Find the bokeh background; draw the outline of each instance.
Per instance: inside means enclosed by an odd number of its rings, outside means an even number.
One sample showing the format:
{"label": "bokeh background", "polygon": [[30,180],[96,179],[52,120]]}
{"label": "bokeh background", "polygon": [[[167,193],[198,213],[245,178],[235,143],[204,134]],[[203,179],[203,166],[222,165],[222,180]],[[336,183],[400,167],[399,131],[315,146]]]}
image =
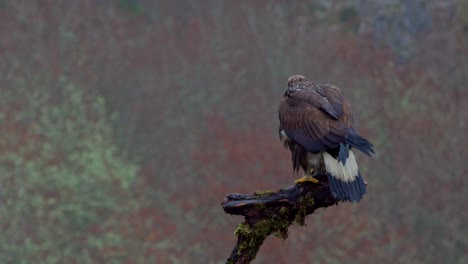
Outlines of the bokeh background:
{"label": "bokeh background", "polygon": [[267,239],[253,263],[468,263],[468,176],[467,172],[468,72],[468,0],[428,1],[389,0],[385,1],[249,1],[55,0],[0,0],[0,263],[224,263],[236,241],[234,231],[241,218],[225,215],[219,204],[228,192],[246,193],[289,186],[294,181],[289,152],[280,145],[277,133],[277,107],[290,75],[299,73],[318,83],[333,83],[341,87],[353,107],[358,131],[374,143],[378,154],[372,159],[358,155],[361,170],[369,185],[368,195],[358,204],[342,203],[308,217],[305,227],[293,227],[286,242],[273,237]]}

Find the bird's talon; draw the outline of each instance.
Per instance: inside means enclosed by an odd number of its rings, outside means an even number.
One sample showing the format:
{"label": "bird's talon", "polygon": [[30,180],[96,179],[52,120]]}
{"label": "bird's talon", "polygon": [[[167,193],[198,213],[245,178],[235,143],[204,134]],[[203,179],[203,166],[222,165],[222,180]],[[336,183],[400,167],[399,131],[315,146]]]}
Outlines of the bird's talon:
{"label": "bird's talon", "polygon": [[316,184],[320,183],[318,182],[320,181],[313,177],[309,177],[305,176],[297,180],[295,180],[296,185],[297,184],[307,182],[311,182]]}

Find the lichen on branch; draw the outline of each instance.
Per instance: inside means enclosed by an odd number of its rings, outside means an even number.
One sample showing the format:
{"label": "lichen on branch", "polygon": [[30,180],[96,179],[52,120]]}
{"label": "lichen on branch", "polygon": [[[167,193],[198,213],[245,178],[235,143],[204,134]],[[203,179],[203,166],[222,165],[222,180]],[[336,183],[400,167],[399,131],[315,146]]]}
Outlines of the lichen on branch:
{"label": "lichen on branch", "polygon": [[305,183],[291,186],[285,189],[281,189],[276,191],[258,191],[251,195],[233,193],[228,195],[222,202],[222,207],[227,214],[240,215],[245,217],[244,223],[239,224],[235,232],[238,239],[236,244],[231,254],[227,260],[227,263],[234,263],[238,264],[249,263],[255,258],[261,246],[266,238],[272,234],[281,239],[285,240],[288,236],[288,229],[294,222],[302,226],[305,224],[305,217],[319,208],[323,208],[339,203],[332,195],[328,186],[328,182],[326,177],[320,177],[321,184]]}

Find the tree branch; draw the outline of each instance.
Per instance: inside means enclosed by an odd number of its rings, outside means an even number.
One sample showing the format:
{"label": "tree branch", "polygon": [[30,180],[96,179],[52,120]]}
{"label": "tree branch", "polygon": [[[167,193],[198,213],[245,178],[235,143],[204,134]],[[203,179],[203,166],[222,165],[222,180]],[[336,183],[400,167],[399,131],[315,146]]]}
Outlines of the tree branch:
{"label": "tree branch", "polygon": [[222,207],[227,214],[237,215],[241,215],[245,217],[244,222],[239,225],[235,232],[238,238],[237,242],[233,250],[226,263],[233,264],[241,264],[250,263],[255,257],[263,242],[269,235],[273,234],[282,239],[286,239],[288,235],[288,228],[295,222],[303,226],[306,216],[313,213],[317,208],[324,208],[338,203],[331,193],[328,184],[328,180],[325,174],[315,177],[321,181],[317,184],[307,182],[291,186],[285,189],[281,189],[276,191],[269,191],[257,192],[251,195],[233,193],[228,195],[222,202]]}

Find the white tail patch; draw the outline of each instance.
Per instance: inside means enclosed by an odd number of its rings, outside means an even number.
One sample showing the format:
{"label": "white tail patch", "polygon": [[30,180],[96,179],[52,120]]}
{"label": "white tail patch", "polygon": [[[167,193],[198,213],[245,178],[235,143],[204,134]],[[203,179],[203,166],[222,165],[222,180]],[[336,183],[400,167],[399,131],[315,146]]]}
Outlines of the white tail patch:
{"label": "white tail patch", "polygon": [[344,166],[341,162],[334,158],[327,152],[323,152],[324,161],[327,172],[331,174],[332,176],[341,180],[345,182],[350,182],[355,180],[358,174],[358,168],[354,154],[350,149],[349,154]]}
{"label": "white tail patch", "polygon": [[285,130],[281,130],[280,133],[280,139],[283,144],[287,141],[289,141],[289,138],[284,131]]}

